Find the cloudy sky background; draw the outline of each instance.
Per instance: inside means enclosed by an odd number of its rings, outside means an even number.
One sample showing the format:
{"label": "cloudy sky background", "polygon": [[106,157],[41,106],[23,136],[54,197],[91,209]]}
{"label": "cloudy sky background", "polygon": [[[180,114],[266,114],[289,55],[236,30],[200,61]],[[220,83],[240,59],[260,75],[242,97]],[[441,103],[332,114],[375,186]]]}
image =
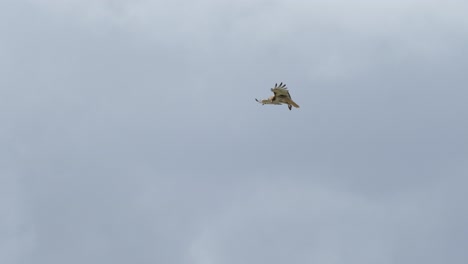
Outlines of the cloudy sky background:
{"label": "cloudy sky background", "polygon": [[[159,263],[163,264],[314,263],[466,263],[468,240],[468,105],[468,5],[467,1],[371,0],[280,0],[120,1],[88,0],[2,0],[0,6],[0,263]],[[261,106],[253,98],[267,98],[274,82],[285,82],[300,108],[289,111],[286,106]]]}

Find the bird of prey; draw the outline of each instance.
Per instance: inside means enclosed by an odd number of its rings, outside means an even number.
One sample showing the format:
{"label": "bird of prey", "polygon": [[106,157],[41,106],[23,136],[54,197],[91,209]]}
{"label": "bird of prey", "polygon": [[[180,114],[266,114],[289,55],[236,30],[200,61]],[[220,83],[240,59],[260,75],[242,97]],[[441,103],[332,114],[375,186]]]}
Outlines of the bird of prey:
{"label": "bird of prey", "polygon": [[292,108],[292,106],[299,108],[299,104],[298,106],[292,99],[287,89],[286,85],[281,82],[279,85],[276,83],[274,88],[271,88],[271,91],[275,94],[267,99],[261,100],[261,101],[255,98],[255,100],[263,105],[266,104],[272,104],[276,105],[287,104],[290,111]]}

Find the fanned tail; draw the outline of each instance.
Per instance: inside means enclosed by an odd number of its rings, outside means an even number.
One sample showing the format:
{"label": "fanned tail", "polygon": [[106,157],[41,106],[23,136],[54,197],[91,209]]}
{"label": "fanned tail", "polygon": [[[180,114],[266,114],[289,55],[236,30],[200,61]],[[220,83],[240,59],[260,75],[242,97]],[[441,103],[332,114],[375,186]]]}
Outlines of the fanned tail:
{"label": "fanned tail", "polygon": [[296,108],[300,108],[300,106],[294,102],[294,101],[290,99],[290,104]]}
{"label": "fanned tail", "polygon": [[287,98],[283,100],[283,102],[288,104],[289,109],[291,110],[291,106],[294,106],[296,108],[300,108],[298,104],[296,104],[291,98]]}

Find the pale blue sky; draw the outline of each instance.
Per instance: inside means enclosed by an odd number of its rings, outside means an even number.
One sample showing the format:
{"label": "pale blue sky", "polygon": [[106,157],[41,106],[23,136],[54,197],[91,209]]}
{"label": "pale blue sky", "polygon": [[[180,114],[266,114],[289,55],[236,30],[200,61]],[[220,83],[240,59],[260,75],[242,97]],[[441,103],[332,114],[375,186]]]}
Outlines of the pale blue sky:
{"label": "pale blue sky", "polygon": [[[85,263],[237,264],[241,263],[400,264],[463,264],[468,258],[468,210],[466,189],[468,170],[468,19],[465,1],[349,1],[339,0],[165,1],[39,0],[21,1],[5,0],[0,3],[0,191],[0,263],[24,264]],[[287,110],[287,106],[261,106],[253,98],[267,98],[275,82],[285,82],[300,109]]]}

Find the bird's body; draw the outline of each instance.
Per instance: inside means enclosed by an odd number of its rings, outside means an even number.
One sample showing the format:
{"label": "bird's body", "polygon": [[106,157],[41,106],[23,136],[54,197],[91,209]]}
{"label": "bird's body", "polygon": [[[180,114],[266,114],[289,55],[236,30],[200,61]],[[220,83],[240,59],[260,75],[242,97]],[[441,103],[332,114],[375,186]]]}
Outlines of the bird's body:
{"label": "bird's body", "polygon": [[275,94],[267,99],[261,100],[255,99],[255,100],[263,105],[266,104],[272,104],[276,105],[287,104],[290,111],[291,110],[293,105],[295,108],[299,108],[299,104],[298,106],[292,99],[287,89],[285,84],[281,83],[280,84],[280,85],[275,84],[275,87],[270,90]]}

